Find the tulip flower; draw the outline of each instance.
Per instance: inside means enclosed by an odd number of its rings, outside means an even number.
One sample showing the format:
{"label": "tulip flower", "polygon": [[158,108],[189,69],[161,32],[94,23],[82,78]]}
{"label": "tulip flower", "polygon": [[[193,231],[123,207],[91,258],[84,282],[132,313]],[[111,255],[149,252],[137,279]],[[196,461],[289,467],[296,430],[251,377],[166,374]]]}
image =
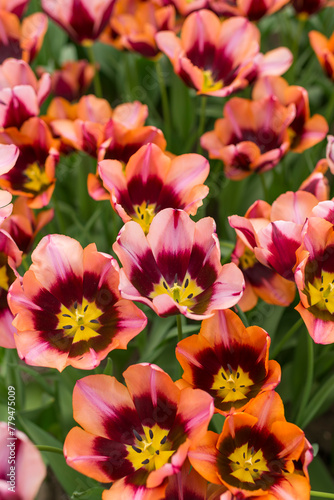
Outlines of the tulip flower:
{"label": "tulip flower", "polygon": [[47,470],[40,453],[23,431],[15,430],[11,431],[13,435],[9,435],[7,422],[0,422],[0,447],[1,451],[0,466],[0,497],[4,500],[34,500],[46,475]]}
{"label": "tulip flower", "polygon": [[292,54],[288,49],[280,48],[271,51],[264,55],[259,52],[260,34],[259,30],[245,18],[237,17],[222,21],[211,11],[203,9],[189,15],[184,22],[179,39],[172,31],[162,31],[156,34],[156,41],[159,48],[171,60],[175,72],[188,86],[196,89],[199,94],[204,94],[224,97],[243,88],[260,75],[273,74],[281,74],[288,69],[292,61]]}
{"label": "tulip flower", "polygon": [[296,308],[302,317],[312,338],[316,343],[329,344],[334,342],[334,328],[333,285],[334,276],[333,269],[334,230],[333,226],[334,202],[323,202],[313,211],[316,216],[310,217],[304,226],[302,244],[297,253],[297,264],[295,272],[295,278],[300,297],[300,302]]}
{"label": "tulip flower", "polygon": [[155,365],[141,364],[130,366],[123,374],[126,386],[120,383],[113,377],[102,375],[94,375],[83,378],[77,382],[73,392],[74,419],[82,428],[74,427],[65,438],[64,453],[67,463],[78,471],[103,483],[113,482],[111,488],[102,494],[103,500],[123,498],[136,498],[157,500],[162,498],[169,477],[179,473],[186,459],[188,450],[194,439],[201,439],[205,434],[213,412],[212,398],[203,391],[189,388],[180,391],[168,375]]}
{"label": "tulip flower", "polygon": [[88,63],[86,60],[80,60],[78,61],[69,61],[62,65],[60,69],[54,71],[51,76],[51,89],[54,95],[62,97],[67,100],[70,101],[78,100],[83,95],[90,85],[94,77],[95,69],[93,65]]}
{"label": "tulip flower", "polygon": [[24,196],[28,198],[28,205],[32,208],[40,208],[47,205],[51,198],[55,185],[55,168],[59,160],[58,141],[53,139],[50,131],[44,121],[37,117],[33,117],[25,121],[19,131],[13,127],[0,132],[0,142],[9,144],[14,143],[19,149],[20,153],[14,168],[7,173],[0,176],[0,186],[6,189],[11,193]]}
{"label": "tulip flower", "polygon": [[0,25],[1,29],[0,44],[0,64],[9,58],[23,59],[25,62],[30,63],[38,53],[42,45],[47,28],[47,16],[39,12],[25,18],[21,24],[17,15],[4,11],[0,10]]}
{"label": "tulip flower", "polygon": [[[148,107],[137,101],[121,104],[112,109],[106,100],[98,98],[93,95],[88,95],[81,98],[77,104],[71,105],[63,99],[54,99],[48,110],[46,119],[55,135],[61,138],[63,151],[76,149],[84,151],[98,160],[109,159],[115,159],[127,163],[130,157],[144,144],[154,143],[164,150],[166,146],[166,141],[161,130],[153,126],[144,126],[145,121],[148,115]],[[89,174],[88,179],[88,192],[95,199],[109,199],[109,193],[103,188],[101,180],[97,171],[97,175]]]}
{"label": "tulip flower", "polygon": [[101,2],[100,0],[70,0],[65,3],[58,0],[42,0],[41,4],[43,9],[50,18],[65,30],[74,41],[80,44],[90,44],[98,38],[107,24],[112,12],[116,0],[105,0]]}
{"label": "tulip flower", "polygon": [[258,100],[250,100],[236,97],[229,100],[224,109],[224,118],[216,120],[214,130],[205,133],[201,138],[201,144],[203,148],[209,150],[209,158],[216,158],[223,161],[225,175],[234,180],[240,180],[254,173],[261,173],[273,168],[290,148],[290,141],[288,129],[295,117],[295,105],[283,106],[275,96],[269,96]]}
{"label": "tulip flower", "polygon": [[334,79],[334,31],[328,40],[322,33],[321,33],[314,30],[309,32],[309,37],[310,43],[316,55],[321,66],[329,78]]}
{"label": "tulip flower", "polygon": [[222,266],[220,262],[220,250],[213,219],[207,217],[194,223],[185,211],[167,208],[158,213],[152,220],[147,236],[140,225],[134,221],[126,222],[112,247],[124,267],[120,270],[120,289],[122,297],[148,304],[159,316],[182,314],[192,319],[201,320],[213,315],[214,311],[231,307],[237,303],[241,296],[244,288],[244,282],[241,271],[232,263]]}
{"label": "tulip flower", "polygon": [[16,269],[20,266],[22,259],[22,253],[19,249],[14,241],[8,233],[4,230],[0,228],[0,346],[7,348],[15,348],[14,334],[16,330],[12,323],[13,319],[13,315],[9,309],[7,299],[8,295],[8,291],[11,285],[15,281],[17,274]]}
{"label": "tulip flower", "polygon": [[235,411],[247,411],[247,404],[265,391],[274,389],[280,381],[280,366],[275,360],[268,361],[270,341],[270,337],[262,328],[255,326],[246,328],[237,315],[229,310],[224,311],[218,311],[211,318],[203,320],[199,334],[188,337],[178,343],[176,349],[176,356],[184,371],[179,386],[199,388],[209,393],[214,399],[214,404],[216,412],[226,415]]}
{"label": "tulip flower", "polygon": [[308,16],[314,14],[324,8],[327,7],[333,6],[333,1],[329,0],[292,0],[291,3],[295,10],[298,14],[306,15]]}
{"label": "tulip flower", "polygon": [[329,168],[332,174],[334,173],[334,136],[332,135],[328,135],[327,139],[326,156],[326,160],[327,158]]}
{"label": "tulip flower", "polygon": [[111,17],[107,28],[101,36],[101,42],[113,45],[119,50],[125,49],[136,52],[148,58],[154,58],[159,52],[155,39],[155,34],[162,30],[176,31],[177,27],[175,17],[175,9],[173,5],[160,6],[152,2],[143,2],[140,0],[127,0],[120,2],[116,2],[115,8]]}
{"label": "tulip flower", "polygon": [[289,0],[239,0],[210,0],[210,8],[215,11],[217,15],[229,17],[232,16],[242,16],[247,18],[252,21],[257,21],[266,15],[270,15],[279,10],[289,2]]}
{"label": "tulip flower", "polygon": [[[5,174],[9,172],[14,166],[17,160],[19,155],[19,151],[17,147],[13,144],[5,145],[0,144],[0,176]],[[0,225],[11,213],[14,206],[10,203],[12,199],[12,195],[7,191],[0,190]]]}
{"label": "tulip flower", "polygon": [[[283,306],[288,306],[294,299],[296,290],[294,283],[285,279],[272,269],[264,265],[256,258],[253,245],[239,235],[237,235],[236,245],[231,255],[231,261],[235,263],[240,268],[243,273],[245,281],[245,291],[238,305],[244,312],[253,309],[256,305],[259,298],[268,303]],[[271,210],[271,205],[261,200],[257,200],[247,211],[244,218],[250,220],[253,227],[259,229],[266,226],[270,222]]]}
{"label": "tulip flower", "polygon": [[300,153],[318,143],[324,139],[328,131],[328,124],[324,117],[318,114],[310,116],[308,93],[303,87],[294,85],[290,86],[282,77],[276,76],[266,76],[256,82],[252,95],[253,99],[260,99],[272,95],[276,96],[281,104],[286,107],[294,103],[296,112],[294,120],[289,125],[288,129],[291,143],[289,148],[295,152]]}
{"label": "tulip flower", "polygon": [[302,183],[299,188],[299,190],[307,191],[311,193],[321,202],[329,199],[330,193],[330,188],[328,180],[325,175],[330,167],[330,161],[326,159],[322,159],[318,161],[316,166],[313,171]]}
{"label": "tulip flower", "polygon": [[133,220],[139,223],[147,235],[152,220],[156,213],[167,207],[182,209],[195,216],[198,207],[202,204],[202,199],[207,195],[209,188],[203,184],[209,173],[209,162],[203,157],[196,154],[189,154],[181,155],[172,159],[154,144],[143,145],[133,156],[132,155],[124,170],[122,163],[116,160],[104,160],[99,163],[99,174],[105,187],[110,194],[110,200],[112,205],[124,222]]}
{"label": "tulip flower", "polygon": [[2,223],[1,228],[8,232],[15,242],[20,250],[25,254],[29,253],[36,237],[40,230],[54,218],[54,209],[39,211],[37,215],[28,205],[27,197],[20,196],[14,201],[12,214]]}
{"label": "tulip flower", "polygon": [[0,66],[0,127],[19,127],[29,118],[39,114],[41,104],[45,99],[49,93],[51,84],[50,75],[45,73],[38,82],[32,70],[28,64],[22,60],[18,60],[10,58],[4,61]]}
{"label": "tulip flower", "polygon": [[11,310],[15,317],[13,324],[16,328],[15,340],[19,356],[28,364],[35,366],[53,367],[61,371],[68,365],[83,369],[94,369],[100,362],[112,349],[126,349],[128,342],[146,326],[146,316],[131,302],[121,298],[118,290],[119,278],[119,270],[117,262],[111,256],[97,251],[94,243],[83,249],[77,241],[69,237],[61,235],[50,235],[43,238],[31,255],[32,264],[21,280],[17,279],[12,285],[8,299]]}
{"label": "tulip flower", "polygon": [[225,486],[231,494],[232,498],[274,500],[288,499],[308,500],[310,496],[310,486],[307,467],[312,455],[311,447],[305,438],[303,431],[293,424],[285,421],[283,404],[280,397],[272,390],[263,394],[249,404],[246,412],[242,413],[237,412],[227,417],[220,435],[209,431],[204,439],[197,446],[193,446],[189,453],[189,459],[194,468],[206,479],[215,484]]}
{"label": "tulip flower", "polygon": [[0,10],[12,13],[19,17],[21,17],[28,4],[29,0],[0,0]]}
{"label": "tulip flower", "polygon": [[300,190],[296,192],[287,192],[278,197],[273,204],[270,215],[270,220],[266,219],[248,219],[245,217],[233,216],[229,217],[230,224],[235,230],[246,246],[253,250],[256,258],[264,265],[274,270],[284,278],[294,282],[294,270],[296,263],[296,251],[300,247],[302,240],[302,228],[308,216],[315,215],[314,211],[318,204],[318,200],[312,193]]}

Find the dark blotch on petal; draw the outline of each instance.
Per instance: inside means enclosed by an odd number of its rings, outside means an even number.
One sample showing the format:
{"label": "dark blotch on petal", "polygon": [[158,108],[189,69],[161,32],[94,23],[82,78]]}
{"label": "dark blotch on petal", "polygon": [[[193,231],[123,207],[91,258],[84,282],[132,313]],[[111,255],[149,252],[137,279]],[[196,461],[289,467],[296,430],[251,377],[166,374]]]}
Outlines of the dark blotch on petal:
{"label": "dark blotch on petal", "polygon": [[130,474],[134,471],[133,465],[131,463],[127,458],[128,453],[125,447],[122,443],[100,437],[97,437],[94,442],[94,453],[98,456],[105,456],[104,462],[99,459],[98,464],[102,471],[110,477],[110,481],[114,481]]}

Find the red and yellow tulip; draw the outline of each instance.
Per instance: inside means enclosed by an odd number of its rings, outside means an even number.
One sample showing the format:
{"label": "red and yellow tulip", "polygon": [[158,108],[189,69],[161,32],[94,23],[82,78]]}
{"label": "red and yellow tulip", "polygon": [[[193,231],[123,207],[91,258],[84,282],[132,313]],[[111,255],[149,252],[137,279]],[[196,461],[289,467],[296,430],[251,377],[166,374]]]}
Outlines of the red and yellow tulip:
{"label": "red and yellow tulip", "polygon": [[119,270],[117,262],[111,256],[97,251],[94,243],[83,249],[77,241],[69,237],[60,235],[50,235],[43,238],[32,254],[32,264],[21,280],[17,279],[11,287],[8,301],[15,318],[13,323],[17,330],[15,341],[19,355],[28,365],[52,367],[61,371],[68,365],[83,369],[94,369],[100,362],[112,349],[126,349],[128,342],[145,327],[147,320],[145,315],[131,302],[121,298],[118,290],[119,278]]}
{"label": "red and yellow tulip", "polygon": [[202,438],[205,434],[213,412],[212,398],[202,390],[188,388],[181,391],[167,374],[155,365],[140,364],[130,366],[123,374],[126,386],[120,383],[113,377],[102,375],[94,375],[83,378],[77,382],[73,392],[74,419],[81,427],[74,427],[67,436],[64,445],[64,454],[68,465],[86,475],[104,483],[114,482],[111,488],[103,493],[103,500],[126,498],[140,498],[144,500],[162,499],[169,477],[180,472],[187,456],[188,450],[193,441]]}
{"label": "red and yellow tulip", "polygon": [[158,213],[152,220],[147,236],[138,222],[132,221],[125,223],[112,247],[124,267],[120,270],[120,290],[123,297],[147,304],[160,316],[183,314],[192,319],[200,320],[212,316],[214,311],[231,307],[239,301],[244,288],[244,281],[241,271],[232,263],[222,266],[220,262],[220,250],[213,219],[207,217],[195,223],[184,210],[166,208]]}

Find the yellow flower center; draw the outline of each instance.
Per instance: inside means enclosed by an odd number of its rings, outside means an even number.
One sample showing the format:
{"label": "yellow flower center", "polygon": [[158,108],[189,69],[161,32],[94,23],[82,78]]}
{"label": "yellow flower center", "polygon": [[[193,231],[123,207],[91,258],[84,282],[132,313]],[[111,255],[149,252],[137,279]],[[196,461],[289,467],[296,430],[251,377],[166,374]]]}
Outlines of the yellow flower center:
{"label": "yellow flower center", "polygon": [[212,76],[212,71],[210,70],[206,70],[202,72],[204,77],[203,82],[203,86],[201,90],[202,93],[214,91],[221,89],[223,86],[223,81],[221,80],[217,82],[215,82]]}
{"label": "yellow flower center", "polygon": [[36,192],[40,192],[41,191],[50,185],[50,180],[44,170],[41,169],[39,165],[35,162],[36,163],[31,164],[25,169],[24,173],[29,180],[24,183],[24,187],[28,190]]}
{"label": "yellow flower center", "polygon": [[316,305],[319,309],[324,310],[328,310],[330,314],[334,314],[334,273],[322,271],[320,278],[315,278],[313,284],[309,283],[306,287],[306,291],[308,292],[308,298],[310,306]]}
{"label": "yellow flower center", "polygon": [[228,370],[221,368],[218,374],[216,374],[214,378],[214,383],[210,389],[217,390],[217,395],[222,398],[222,402],[234,402],[243,399],[245,399],[247,394],[250,390],[250,388],[254,383],[247,374],[239,367],[234,371],[230,365],[228,365]]}
{"label": "yellow flower center", "polygon": [[61,311],[57,316],[59,321],[57,328],[64,330],[66,336],[73,337],[73,343],[81,341],[87,341],[92,338],[98,336],[99,334],[96,330],[100,327],[100,323],[98,319],[103,313],[100,309],[96,307],[95,303],[90,303],[84,298],[81,305],[78,305],[76,301],[73,306],[69,309],[63,305],[61,307]]}
{"label": "yellow flower center", "polygon": [[174,300],[181,305],[191,308],[195,303],[194,297],[203,292],[203,289],[198,286],[194,280],[191,280],[190,276],[187,273],[181,285],[179,285],[176,276],[173,286],[169,286],[163,278],[160,283],[154,286],[154,291],[150,294],[150,298],[153,298],[159,295],[163,294],[167,294]]}
{"label": "yellow flower center", "polygon": [[140,205],[138,205],[134,206],[136,214],[137,215],[132,217],[134,221],[140,224],[142,228],[146,235],[147,235],[151,223],[154,216],[156,215],[155,210],[156,204],[149,204],[146,202],[144,202]]}
{"label": "yellow flower center", "polygon": [[156,424],[152,427],[143,426],[144,436],[140,435],[137,431],[133,431],[135,438],[135,445],[126,445],[128,453],[127,457],[131,462],[135,470],[143,467],[150,472],[160,468],[169,461],[170,457],[174,454],[175,450],[171,450],[172,443],[167,440],[168,430],[162,429]]}
{"label": "yellow flower center", "polygon": [[4,266],[0,267],[0,288],[4,289],[4,290],[8,291],[9,285],[9,278],[7,274],[7,267],[6,265],[2,265]]}
{"label": "yellow flower center", "polygon": [[266,461],[261,450],[254,451],[254,448],[248,448],[248,443],[246,443],[233,451],[228,457],[232,471],[231,475],[243,482],[253,483],[254,485],[255,480],[259,479],[262,473],[269,471]]}
{"label": "yellow flower center", "polygon": [[254,252],[253,252],[247,247],[246,247],[244,252],[242,256],[241,256],[239,260],[240,264],[243,269],[251,268],[252,267],[258,262],[255,256]]}

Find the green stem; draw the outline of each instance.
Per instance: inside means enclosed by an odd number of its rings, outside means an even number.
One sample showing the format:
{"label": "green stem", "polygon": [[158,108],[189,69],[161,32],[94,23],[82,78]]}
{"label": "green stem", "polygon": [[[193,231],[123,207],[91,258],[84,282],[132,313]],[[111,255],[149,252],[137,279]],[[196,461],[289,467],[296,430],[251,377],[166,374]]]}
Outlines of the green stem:
{"label": "green stem", "polygon": [[315,491],[311,491],[310,494],[311,498],[312,496],[314,497],[323,498],[334,499],[334,493],[321,492]]}
{"label": "green stem", "polygon": [[24,391],[23,382],[20,376],[18,368],[18,364],[19,362],[16,350],[14,349],[6,349],[4,361],[6,372],[6,380],[7,386],[15,386],[15,408],[17,411],[21,410],[24,406]]}
{"label": "green stem", "polygon": [[265,181],[264,177],[264,173],[260,173],[259,175],[263,191],[264,200],[267,201],[268,199],[268,190]]}
{"label": "green stem", "polygon": [[313,382],[314,364],[314,344],[312,339],[308,332],[306,332],[307,338],[307,364],[305,372],[306,377],[304,385],[303,393],[296,419],[295,420],[296,425],[300,425],[302,421],[303,414],[310,397]]}
{"label": "green stem", "polygon": [[168,146],[169,145],[171,134],[171,122],[169,104],[168,100],[168,96],[166,87],[162,68],[161,63],[161,58],[156,63],[156,71],[160,89],[162,104],[163,116],[165,127],[165,134]]}
{"label": "green stem", "polygon": [[250,326],[247,318],[244,312],[243,312],[238,304],[236,304],[236,309],[237,307],[238,314],[243,323],[245,327],[249,327]]}
{"label": "green stem", "polygon": [[99,69],[96,64],[95,56],[93,48],[93,44],[91,44],[86,46],[87,54],[88,54],[88,58],[90,62],[94,67],[94,85],[95,95],[99,98],[103,98],[101,82],[99,73]]}
{"label": "green stem", "polygon": [[272,358],[276,358],[277,354],[278,355],[282,348],[295,333],[300,327],[303,323],[303,322],[302,318],[298,318],[300,319],[289,329],[275,348],[272,352]]}
{"label": "green stem", "polygon": [[332,93],[330,98],[329,102],[326,107],[327,111],[326,110],[326,115],[325,117],[328,122],[329,126],[331,126],[331,125],[334,120],[334,93]]}
{"label": "green stem", "polygon": [[[298,24],[297,29],[297,33],[294,33],[293,39],[292,42],[292,47],[293,61],[297,61],[298,60],[299,50],[301,43],[302,36],[304,31],[306,20],[306,18],[301,18],[297,15],[297,20]],[[293,81],[295,80],[296,76],[296,63],[291,66],[292,77],[293,75]]]}
{"label": "green stem", "polygon": [[179,314],[177,315],[176,316],[177,327],[178,333],[178,341],[181,341],[183,338],[182,326],[181,315]]}
{"label": "green stem", "polygon": [[202,95],[204,96],[200,96],[201,100],[200,118],[198,131],[197,138],[198,143],[197,144],[197,153],[201,153],[202,149],[200,143],[200,139],[204,132],[206,115],[205,114],[206,109],[207,97],[206,95]]}
{"label": "green stem", "polygon": [[63,450],[59,448],[51,446],[43,445],[36,445],[36,447],[39,451],[50,452],[59,454],[63,455]]}

